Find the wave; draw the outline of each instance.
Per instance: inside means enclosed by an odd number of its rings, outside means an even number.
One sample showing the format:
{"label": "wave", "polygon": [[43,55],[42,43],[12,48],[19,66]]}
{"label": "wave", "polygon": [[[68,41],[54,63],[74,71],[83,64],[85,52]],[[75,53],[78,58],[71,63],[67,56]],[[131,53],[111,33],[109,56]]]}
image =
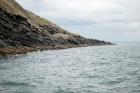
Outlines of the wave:
{"label": "wave", "polygon": [[10,81],[6,82],[0,83],[0,85],[5,86],[13,86],[18,87],[16,86],[29,87],[36,87],[33,85],[28,84],[30,83],[22,83]]}

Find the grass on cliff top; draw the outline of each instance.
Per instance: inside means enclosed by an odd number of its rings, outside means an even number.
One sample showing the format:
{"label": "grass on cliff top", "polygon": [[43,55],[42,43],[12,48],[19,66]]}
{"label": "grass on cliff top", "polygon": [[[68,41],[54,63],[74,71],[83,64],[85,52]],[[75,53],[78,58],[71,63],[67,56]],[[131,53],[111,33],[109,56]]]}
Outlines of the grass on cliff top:
{"label": "grass on cliff top", "polygon": [[0,0],[0,8],[4,9],[5,10],[9,13],[17,15],[20,15],[27,18],[29,21],[30,22],[33,24],[38,24],[43,25],[44,24],[48,24],[49,21],[36,15],[31,12],[28,11],[23,8],[14,0]]}
{"label": "grass on cliff top", "polygon": [[49,21],[45,19],[40,17],[41,16],[38,16],[33,13],[29,11],[26,11],[28,15],[29,18],[36,23],[36,24],[41,25],[49,24],[50,22]]}
{"label": "grass on cliff top", "polygon": [[[33,26],[38,27],[40,25],[48,25],[53,28],[58,28],[57,33],[70,34],[72,35],[72,33],[69,33],[69,32],[65,30],[53,23],[45,19],[40,17],[41,16],[38,16],[35,14],[31,12],[26,10],[21,6],[14,0],[0,0],[0,8],[1,8],[5,10],[9,13],[22,16],[26,18],[27,18],[28,22],[32,24]],[[75,35],[74,33],[73,35]]]}
{"label": "grass on cliff top", "polygon": [[25,10],[14,0],[0,0],[0,8],[1,8],[5,10],[9,13],[17,15],[22,15],[20,16],[26,17],[25,13],[24,15]]}

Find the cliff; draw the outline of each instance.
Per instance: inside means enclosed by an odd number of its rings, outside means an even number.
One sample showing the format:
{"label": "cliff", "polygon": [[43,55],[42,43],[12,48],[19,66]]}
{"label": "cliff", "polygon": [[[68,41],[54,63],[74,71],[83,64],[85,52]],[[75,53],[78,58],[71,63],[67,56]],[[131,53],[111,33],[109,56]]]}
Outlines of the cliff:
{"label": "cliff", "polygon": [[16,1],[12,0],[0,0],[0,43],[0,54],[11,54],[24,53],[30,51],[34,51],[48,49],[57,49],[75,47],[87,46],[102,45],[111,45],[111,43],[94,39],[88,39],[78,35],[74,34],[71,33],[65,30],[53,23],[49,21],[34,14],[33,13],[22,8]]}

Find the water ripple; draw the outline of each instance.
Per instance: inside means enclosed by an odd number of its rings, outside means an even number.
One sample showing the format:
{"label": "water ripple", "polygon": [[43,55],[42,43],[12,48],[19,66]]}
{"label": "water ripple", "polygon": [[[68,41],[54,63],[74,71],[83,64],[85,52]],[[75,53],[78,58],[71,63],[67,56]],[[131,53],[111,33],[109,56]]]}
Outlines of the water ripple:
{"label": "water ripple", "polygon": [[60,50],[36,52],[23,55],[9,56],[11,57],[1,59],[0,62],[0,93],[140,93],[140,56],[139,58],[140,52],[140,46],[138,45],[120,45],[116,46],[100,46],[81,48],[76,48]]}

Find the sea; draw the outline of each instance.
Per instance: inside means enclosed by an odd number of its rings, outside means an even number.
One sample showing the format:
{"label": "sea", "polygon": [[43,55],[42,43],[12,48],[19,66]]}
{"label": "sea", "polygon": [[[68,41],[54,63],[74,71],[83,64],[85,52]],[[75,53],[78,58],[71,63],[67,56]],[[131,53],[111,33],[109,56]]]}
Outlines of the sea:
{"label": "sea", "polygon": [[140,43],[120,43],[116,45],[104,46],[93,46],[77,48],[73,48],[60,50],[53,50],[43,51],[17,55],[13,55],[6,57],[0,58],[0,93],[140,93]]}

